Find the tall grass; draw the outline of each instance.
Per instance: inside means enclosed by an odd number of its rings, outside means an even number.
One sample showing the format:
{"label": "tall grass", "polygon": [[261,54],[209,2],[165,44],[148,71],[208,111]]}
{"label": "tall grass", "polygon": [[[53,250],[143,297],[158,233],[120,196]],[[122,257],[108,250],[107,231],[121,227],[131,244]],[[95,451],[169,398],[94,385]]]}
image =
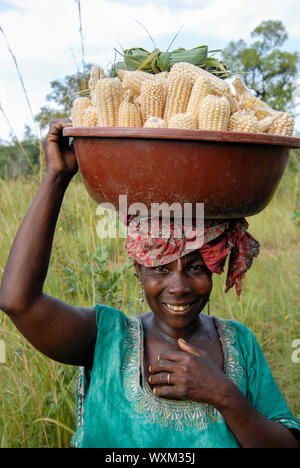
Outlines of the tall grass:
{"label": "tall grass", "polygon": [[[0,312],[0,339],[5,341],[7,360],[5,364],[0,364],[0,447],[67,447],[75,426],[75,406],[74,393],[77,369],[52,362],[36,352],[17,331],[6,316]],[[80,181],[73,183],[60,216],[50,269],[45,291],[70,303],[81,305],[94,304],[99,296],[104,295],[96,275],[99,256],[95,255],[96,250],[95,223],[95,207],[90,201]],[[0,282],[3,273],[9,250],[18,227],[31,202],[38,187],[38,180],[36,176],[31,180],[0,180]],[[1,25],[0,33],[6,43],[7,49],[13,61],[38,140],[40,153],[40,165],[39,182],[44,168],[44,156],[43,147],[33,114],[29,96],[17,58],[11,47]],[[11,132],[21,149],[25,159],[31,164],[30,158],[17,136],[0,102],[0,111],[3,115]],[[78,11],[83,69],[85,63],[82,21],[80,0],[75,0]],[[107,247],[111,262],[120,261],[119,244],[116,255],[114,243],[108,243]],[[131,286],[122,289],[122,303],[126,304],[127,290]],[[123,268],[124,281],[127,285],[128,267]],[[114,293],[117,289],[116,285],[109,284]],[[104,247],[105,242],[100,242],[100,247]],[[115,277],[120,278],[121,271]],[[119,296],[116,303],[121,301]]]}
{"label": "tall grass", "polygon": [[[292,362],[292,341],[300,338],[300,324],[299,309],[300,249],[299,228],[290,216],[297,210],[299,194],[297,163],[294,156],[271,203],[262,213],[248,219],[250,226],[249,231],[261,242],[261,251],[244,281],[241,299],[237,300],[234,291],[224,294],[225,275],[215,276],[211,302],[211,313],[216,316],[236,319],[252,329],[264,351],[279,386],[294,414],[300,416],[299,386],[300,380],[300,365]],[[19,333],[5,315],[0,313],[0,339],[4,340],[7,348],[7,362],[0,365],[0,447],[68,447],[71,436],[75,428],[75,388],[77,369],[53,362],[34,350]],[[74,305],[89,307],[102,298],[109,301],[114,298],[127,315],[138,314],[147,310],[146,303],[141,311],[137,302],[137,283],[124,251],[124,241],[98,239],[96,234],[97,216],[95,203],[89,198],[78,174],[68,189],[58,223],[50,266],[45,288],[45,292]],[[38,188],[38,181],[0,180],[0,280],[4,269],[10,247],[18,227]],[[108,282],[102,290],[100,284],[104,277],[99,270],[99,264],[108,272],[118,270],[117,284]],[[104,297],[106,288],[112,294]]]}

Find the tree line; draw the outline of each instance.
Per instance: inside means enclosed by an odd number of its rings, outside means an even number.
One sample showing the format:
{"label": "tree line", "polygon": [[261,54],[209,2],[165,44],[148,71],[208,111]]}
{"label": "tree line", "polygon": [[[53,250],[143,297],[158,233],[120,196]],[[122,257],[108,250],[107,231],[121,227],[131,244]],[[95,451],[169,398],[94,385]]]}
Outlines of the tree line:
{"label": "tree line", "polygon": [[[245,40],[232,41],[222,50],[221,59],[232,74],[240,76],[247,87],[254,90],[257,96],[276,110],[283,111],[289,111],[295,118],[296,114],[297,85],[296,81],[298,74],[299,60],[300,56],[298,52],[288,52],[282,48],[289,37],[285,27],[281,21],[268,20],[263,22],[251,32],[251,43],[247,44]],[[51,91],[46,97],[49,104],[41,108],[35,119],[42,131],[46,131],[52,119],[65,117],[69,118],[73,102],[76,97],[87,95],[89,75],[92,64],[85,64],[83,70],[71,75],[50,82]],[[40,162],[40,142],[27,125],[23,139],[19,142],[14,136],[9,143],[0,140],[0,177],[17,177],[21,174],[29,175],[38,170]]]}

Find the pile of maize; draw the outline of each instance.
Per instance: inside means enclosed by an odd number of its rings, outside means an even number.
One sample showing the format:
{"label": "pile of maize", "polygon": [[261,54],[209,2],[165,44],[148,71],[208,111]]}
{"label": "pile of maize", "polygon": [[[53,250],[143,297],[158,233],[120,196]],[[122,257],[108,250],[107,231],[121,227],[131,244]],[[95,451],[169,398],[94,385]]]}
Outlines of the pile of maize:
{"label": "pile of maize", "polygon": [[164,72],[153,74],[137,70],[133,71],[119,70],[117,78],[107,78],[99,67],[93,66],[89,82],[89,97],[79,97],[74,100],[71,116],[74,127],[89,127],[94,126],[107,127],[131,127],[191,129],[274,134],[292,136],[294,129],[294,120],[289,113],[275,111],[255,96],[249,89],[245,87],[240,78],[236,78],[230,83],[195,65],[185,62],[181,62],[173,65],[169,72]]}

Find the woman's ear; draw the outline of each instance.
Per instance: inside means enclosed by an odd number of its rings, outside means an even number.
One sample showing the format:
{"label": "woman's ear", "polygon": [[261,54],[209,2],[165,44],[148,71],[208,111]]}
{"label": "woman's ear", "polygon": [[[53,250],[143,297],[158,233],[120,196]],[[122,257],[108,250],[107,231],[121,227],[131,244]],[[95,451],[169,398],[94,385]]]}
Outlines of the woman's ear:
{"label": "woman's ear", "polygon": [[134,264],[136,272],[136,275],[140,282],[142,282],[142,274],[141,269],[142,271],[142,265],[136,262]]}

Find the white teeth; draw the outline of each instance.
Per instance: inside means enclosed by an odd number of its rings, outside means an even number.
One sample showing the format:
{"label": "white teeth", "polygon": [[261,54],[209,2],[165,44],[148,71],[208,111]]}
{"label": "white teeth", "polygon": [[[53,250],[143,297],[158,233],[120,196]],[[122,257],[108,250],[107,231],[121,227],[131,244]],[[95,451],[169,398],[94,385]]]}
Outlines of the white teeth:
{"label": "white teeth", "polygon": [[189,305],[182,306],[178,306],[167,304],[166,304],[168,308],[172,309],[170,310],[178,311],[182,311],[186,310],[191,306]]}

